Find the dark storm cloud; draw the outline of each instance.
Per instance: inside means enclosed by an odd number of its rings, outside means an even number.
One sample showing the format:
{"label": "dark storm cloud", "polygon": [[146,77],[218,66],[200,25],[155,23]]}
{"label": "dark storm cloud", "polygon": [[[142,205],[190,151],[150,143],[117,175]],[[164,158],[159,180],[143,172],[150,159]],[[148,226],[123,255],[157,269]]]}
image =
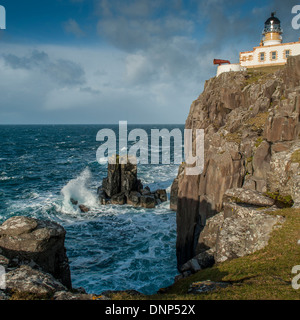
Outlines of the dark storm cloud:
{"label": "dark storm cloud", "polygon": [[47,53],[42,51],[34,50],[29,56],[25,56],[21,57],[13,54],[3,54],[2,56],[6,64],[10,67],[14,69],[18,69],[37,70],[48,76],[60,85],[65,86],[73,86],[80,85],[85,83],[85,72],[81,66],[69,60],[63,59],[51,60]]}
{"label": "dark storm cloud", "polygon": [[194,30],[194,24],[193,20],[186,18],[183,11],[179,10],[181,2],[177,0],[163,1],[156,0],[152,1],[144,0],[133,0],[124,2],[119,0],[108,1],[106,0],[100,0],[98,6],[99,21],[97,27],[98,34],[105,39],[117,47],[129,52],[142,49],[147,49],[157,42],[167,41],[174,36],[191,34]]}

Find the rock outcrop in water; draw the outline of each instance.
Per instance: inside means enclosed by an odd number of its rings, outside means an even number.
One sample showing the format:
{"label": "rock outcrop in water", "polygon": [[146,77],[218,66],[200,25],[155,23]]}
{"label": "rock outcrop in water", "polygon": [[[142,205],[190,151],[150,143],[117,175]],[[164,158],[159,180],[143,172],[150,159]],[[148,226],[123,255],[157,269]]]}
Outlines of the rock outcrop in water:
{"label": "rock outcrop in water", "polygon": [[103,179],[102,187],[98,189],[99,200],[102,205],[111,204],[121,205],[128,204],[134,206],[140,206],[146,208],[153,208],[157,205],[168,200],[166,190],[157,190],[152,193],[149,187],[144,188],[142,183],[137,176],[137,165],[131,163],[129,160],[127,164],[121,164],[119,157],[116,160],[116,164],[108,164],[108,177]]}
{"label": "rock outcrop in water", "polygon": [[83,289],[72,289],[70,270],[66,250],[64,246],[65,232],[64,228],[55,222],[39,220],[21,216],[19,217],[13,217],[4,222],[0,227],[0,265],[5,268],[5,285],[0,292],[0,299],[8,299],[12,296],[17,295],[22,299],[29,298],[65,300],[81,300],[92,299],[92,295],[87,295]]}
{"label": "rock outcrop in water", "polygon": [[205,129],[205,165],[203,173],[198,176],[189,176],[185,174],[185,163],[180,167],[178,176],[173,184],[171,193],[172,197],[171,206],[177,210],[177,260],[179,270],[194,270],[211,265],[212,259],[218,262],[248,254],[265,246],[274,225],[282,222],[278,217],[268,215],[268,210],[259,208],[268,207],[299,206],[300,192],[300,146],[299,133],[300,87],[300,55],[289,58],[286,66],[279,70],[254,70],[246,72],[235,72],[225,73],[206,82],[204,91],[192,105],[186,123],[186,129]]}

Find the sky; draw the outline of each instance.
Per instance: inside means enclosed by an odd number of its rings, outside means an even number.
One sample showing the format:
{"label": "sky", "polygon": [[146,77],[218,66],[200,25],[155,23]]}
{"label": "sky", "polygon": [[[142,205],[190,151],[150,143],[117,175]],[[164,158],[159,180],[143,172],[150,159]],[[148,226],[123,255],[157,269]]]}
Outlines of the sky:
{"label": "sky", "polygon": [[217,67],[213,65],[213,58],[229,60],[237,64],[240,51],[248,51],[259,44],[265,20],[276,10],[278,18],[282,21],[284,42],[297,41],[300,35],[298,30],[292,30],[291,21],[294,16],[291,12],[293,6],[298,4],[296,0],[268,0],[264,1],[252,0],[74,0],[6,0],[0,0],[0,4],[6,8],[6,30],[0,30],[0,124],[116,124],[120,121],[126,121],[130,124],[183,124],[188,116],[190,105],[203,91],[205,81],[215,76]]}

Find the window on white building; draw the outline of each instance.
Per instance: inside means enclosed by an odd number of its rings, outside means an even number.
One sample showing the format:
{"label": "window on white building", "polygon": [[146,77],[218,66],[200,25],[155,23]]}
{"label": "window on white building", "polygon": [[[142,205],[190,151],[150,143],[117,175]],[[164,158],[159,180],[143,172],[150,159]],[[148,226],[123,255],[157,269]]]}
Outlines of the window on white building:
{"label": "window on white building", "polygon": [[265,61],[265,54],[266,53],[262,52],[260,54],[260,60],[261,62]]}
{"label": "window on white building", "polygon": [[277,58],[277,53],[278,52],[274,51],[272,52],[271,53],[271,60],[276,60]]}
{"label": "window on white building", "polygon": [[285,50],[285,58],[287,59],[290,55],[290,50]]}

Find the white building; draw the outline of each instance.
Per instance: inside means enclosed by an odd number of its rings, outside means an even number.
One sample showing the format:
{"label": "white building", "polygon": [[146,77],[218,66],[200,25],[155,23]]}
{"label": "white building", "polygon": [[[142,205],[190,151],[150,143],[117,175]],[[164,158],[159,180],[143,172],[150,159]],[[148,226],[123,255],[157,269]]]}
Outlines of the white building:
{"label": "white building", "polygon": [[240,64],[239,63],[237,64],[223,64],[218,66],[217,72],[217,76],[219,76],[221,73],[233,71],[235,72],[243,70]]}
{"label": "white building", "polygon": [[[282,33],[283,33],[280,20],[276,17],[275,18],[275,13],[272,13],[270,18],[265,22],[265,27],[263,33],[263,38],[259,47],[254,47],[252,51],[242,52],[240,54],[240,63],[236,65],[225,64],[218,67],[217,76],[223,72],[234,71],[238,71],[242,70],[246,68],[255,68],[273,66],[285,65],[289,56],[300,55],[300,37],[298,42],[282,43]],[[231,65],[234,68],[230,68]]]}

